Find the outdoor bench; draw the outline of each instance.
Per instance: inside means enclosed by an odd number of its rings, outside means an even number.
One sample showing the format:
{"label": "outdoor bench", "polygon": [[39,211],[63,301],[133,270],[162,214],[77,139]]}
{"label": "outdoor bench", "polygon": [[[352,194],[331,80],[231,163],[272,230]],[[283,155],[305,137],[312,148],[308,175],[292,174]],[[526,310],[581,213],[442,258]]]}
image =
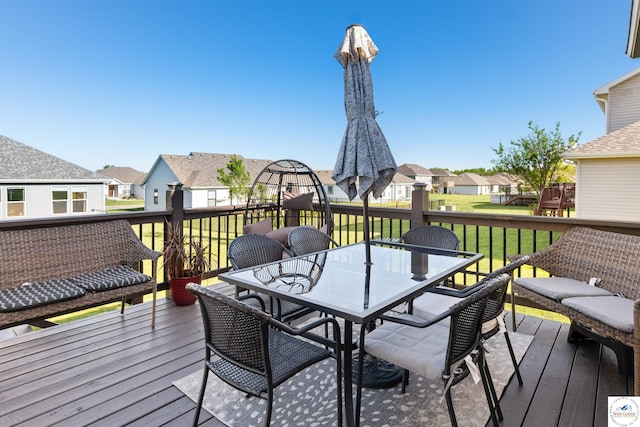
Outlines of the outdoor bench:
{"label": "outdoor bench", "polygon": [[[0,231],[0,329],[26,323],[37,324],[52,316],[63,314],[115,301],[122,300],[122,314],[126,298],[150,292],[153,294],[151,325],[155,327],[157,260],[161,254],[146,247],[136,235],[127,220],[109,220],[96,222],[67,225],[43,225],[38,227],[9,229]],[[138,272],[143,260],[151,260],[152,276]]]}
{"label": "outdoor bench", "polygon": [[[546,248],[533,254],[528,264],[547,271],[551,277],[520,277],[516,279],[512,288],[512,302],[515,293],[548,309],[567,316],[571,321],[568,340],[590,338],[610,348],[616,353],[619,371],[632,376],[635,367],[636,394],[640,393],[640,356],[637,345],[640,334],[640,236],[629,235],[582,227],[571,227],[555,242]],[[510,261],[515,261],[523,255],[510,256]]]}

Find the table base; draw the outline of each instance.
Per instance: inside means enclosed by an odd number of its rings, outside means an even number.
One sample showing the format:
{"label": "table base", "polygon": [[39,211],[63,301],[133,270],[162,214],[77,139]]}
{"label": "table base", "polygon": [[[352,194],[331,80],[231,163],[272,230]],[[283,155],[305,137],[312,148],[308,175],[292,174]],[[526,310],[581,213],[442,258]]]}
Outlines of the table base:
{"label": "table base", "polygon": [[[381,389],[391,388],[395,386],[402,380],[403,370],[386,361],[366,354],[363,363],[363,368],[362,385],[364,388]],[[357,383],[358,365],[358,358],[354,357],[352,365],[353,377],[353,382]]]}

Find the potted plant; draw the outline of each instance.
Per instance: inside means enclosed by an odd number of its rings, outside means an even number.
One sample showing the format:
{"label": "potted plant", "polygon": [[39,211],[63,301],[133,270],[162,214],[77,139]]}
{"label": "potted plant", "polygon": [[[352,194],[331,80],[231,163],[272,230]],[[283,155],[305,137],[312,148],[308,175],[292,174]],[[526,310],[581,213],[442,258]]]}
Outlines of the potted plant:
{"label": "potted plant", "polygon": [[208,246],[203,245],[202,241],[197,238],[186,238],[180,225],[175,223],[167,222],[165,229],[165,245],[163,250],[165,271],[169,277],[170,291],[170,296],[177,305],[187,305],[195,302],[196,297],[185,289],[186,283],[201,283],[203,273],[208,269],[210,264],[208,256]]}

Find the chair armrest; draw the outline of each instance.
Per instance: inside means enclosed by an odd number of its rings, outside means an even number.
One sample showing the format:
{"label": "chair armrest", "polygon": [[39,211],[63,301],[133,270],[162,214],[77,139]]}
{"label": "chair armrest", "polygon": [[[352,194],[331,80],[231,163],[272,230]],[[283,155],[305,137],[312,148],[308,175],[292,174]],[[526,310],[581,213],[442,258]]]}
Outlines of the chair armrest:
{"label": "chair armrest", "polygon": [[443,320],[451,316],[452,312],[450,309],[436,316],[429,320],[425,320],[419,317],[413,315],[407,314],[401,314],[397,316],[392,316],[384,315],[378,316],[380,320],[392,322],[401,324],[420,328],[424,328],[430,326]]}
{"label": "chair armrest", "polygon": [[[274,318],[270,319],[270,324],[280,330],[291,335],[298,336],[302,336],[323,345],[329,346],[334,348],[336,352],[340,351],[341,336],[339,323],[333,317],[325,317],[311,323],[305,324],[299,327],[293,327]],[[310,331],[324,324],[331,324],[333,327],[333,334],[334,340],[321,336]]]}

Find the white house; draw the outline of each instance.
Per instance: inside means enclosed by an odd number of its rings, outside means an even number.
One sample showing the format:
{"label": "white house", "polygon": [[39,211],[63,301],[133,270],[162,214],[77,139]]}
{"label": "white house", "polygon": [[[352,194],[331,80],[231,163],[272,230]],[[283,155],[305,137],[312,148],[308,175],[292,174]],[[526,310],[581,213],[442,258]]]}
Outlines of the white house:
{"label": "white house", "polygon": [[107,184],[107,197],[113,199],[121,199],[131,197],[139,199],[144,199],[144,189],[141,185],[145,178],[146,174],[142,172],[129,167],[121,167],[111,166],[98,171],[98,173],[112,179]]}
{"label": "white house", "polygon": [[595,99],[605,115],[606,131],[607,134],[613,132],[639,120],[640,120],[640,67],[595,90],[594,95]]}
{"label": "white house", "polygon": [[576,163],[576,190],[575,207],[576,217],[588,219],[618,220],[625,221],[640,221],[640,120],[636,122],[582,145],[576,147],[563,154],[564,158]]}
{"label": "white house", "polygon": [[[158,157],[143,182],[145,193],[145,211],[151,211],[166,210],[166,193],[169,184],[178,182],[183,184],[184,208],[197,208],[230,205],[235,202],[229,199],[229,188],[219,182],[217,170],[221,168],[225,168],[233,156],[229,154],[205,153],[191,153],[187,155],[173,155],[163,154]],[[251,183],[262,170],[271,160],[246,159],[239,155],[235,156],[242,160],[245,168],[249,173],[251,178]]]}
{"label": "white house", "polygon": [[77,215],[84,215],[94,212],[105,212],[105,184],[110,179],[94,172],[1,135],[0,136],[0,220],[6,220]]}
{"label": "white house", "polygon": [[434,175],[431,170],[428,169],[416,164],[403,164],[397,167],[397,172],[415,180],[416,182],[420,182],[426,184],[425,190],[431,192],[433,188],[433,179]]}
{"label": "white house", "polygon": [[454,185],[453,190],[454,194],[481,195],[491,193],[491,185],[486,178],[474,173],[464,173],[453,178]]}
{"label": "white house", "polygon": [[[380,198],[376,199],[371,199],[371,201],[384,202],[406,201],[411,200],[411,194],[415,180],[400,173],[396,173],[388,187],[383,192]],[[333,170],[316,170],[315,172],[324,188],[330,202],[350,202],[347,194],[340,188],[336,184],[332,177]]]}

